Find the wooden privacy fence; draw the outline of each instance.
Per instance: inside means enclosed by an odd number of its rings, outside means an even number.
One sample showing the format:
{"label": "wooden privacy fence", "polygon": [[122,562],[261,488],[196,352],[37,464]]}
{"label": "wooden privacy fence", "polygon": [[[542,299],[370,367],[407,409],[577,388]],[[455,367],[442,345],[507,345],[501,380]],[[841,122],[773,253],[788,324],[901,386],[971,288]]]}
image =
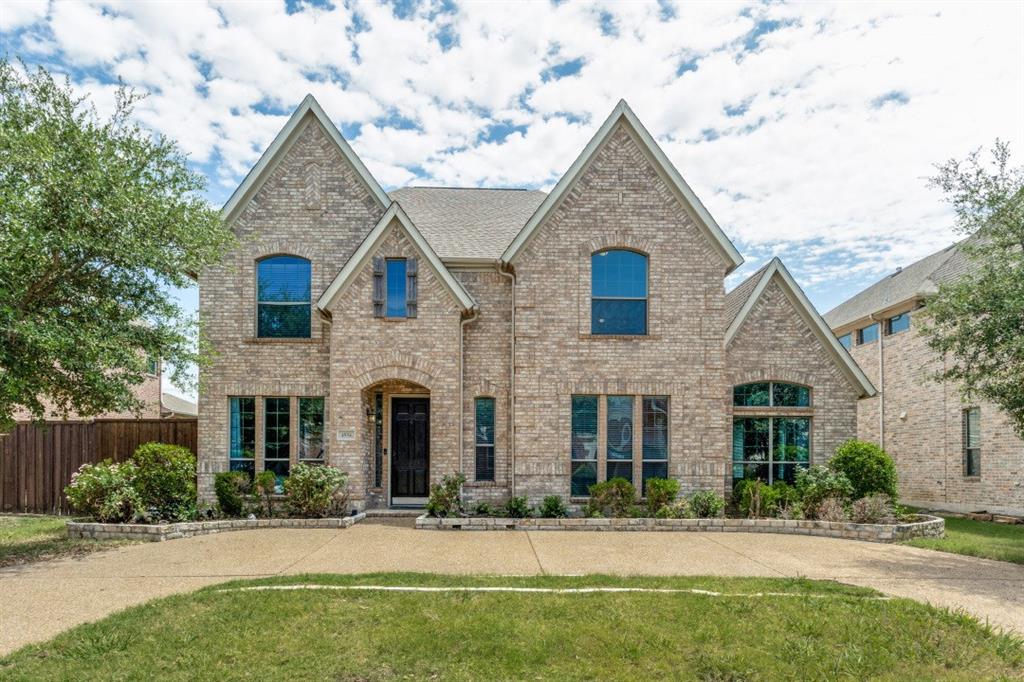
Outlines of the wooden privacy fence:
{"label": "wooden privacy fence", "polygon": [[6,436],[0,436],[0,511],[28,513],[67,513],[68,507],[63,491],[72,475],[83,463],[94,463],[108,458],[118,462],[128,459],[140,444],[153,441],[181,445],[195,453],[197,441],[197,419],[103,419],[90,422],[52,421],[39,425],[20,423]]}

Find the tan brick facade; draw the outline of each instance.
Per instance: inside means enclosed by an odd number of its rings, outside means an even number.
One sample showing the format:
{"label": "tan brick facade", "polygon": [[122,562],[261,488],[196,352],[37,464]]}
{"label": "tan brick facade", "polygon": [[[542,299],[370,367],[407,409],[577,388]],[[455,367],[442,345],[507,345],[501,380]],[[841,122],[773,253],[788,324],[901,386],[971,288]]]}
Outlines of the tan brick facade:
{"label": "tan brick facade", "polygon": [[[709,488],[725,493],[731,481],[731,386],[750,377],[790,378],[813,387],[814,459],[827,457],[835,443],[853,436],[856,392],[780,290],[769,289],[727,351],[724,277],[731,266],[634,128],[622,123],[611,130],[511,264],[492,260],[450,262],[436,272],[414,235],[396,218],[347,270],[345,281],[322,314],[315,304],[386,211],[314,117],[310,117],[232,222],[243,243],[226,263],[200,276],[200,317],[219,356],[202,374],[200,401],[200,489],[203,500],[212,500],[212,474],[228,469],[228,401],[231,396],[256,396],[256,469],[262,468],[263,431],[262,396],[292,397],[292,430],[297,426],[294,403],[301,396],[324,396],[327,460],[348,472],[354,507],[386,506],[390,501],[390,463],[386,450],[377,471],[376,395],[383,399],[383,448],[389,446],[390,399],[395,395],[430,395],[429,479],[462,470],[467,476],[468,499],[502,502],[513,492],[536,502],[549,493],[569,498],[571,395],[634,395],[634,481],[641,481],[641,395],[669,397],[669,471],[687,491]],[[648,256],[648,334],[639,338],[591,335],[591,254],[609,248],[626,248]],[[311,339],[276,341],[255,339],[255,261],[273,254],[297,255],[311,260],[314,314]],[[415,318],[376,318],[373,305],[373,257],[418,259],[418,304]],[[476,481],[474,403],[477,397],[495,398],[495,481]],[[476,302],[470,310],[441,282],[449,272]],[[607,418],[604,398],[599,400],[599,422]],[[598,479],[605,477],[604,455],[599,456]],[[603,427],[597,449],[603,454],[606,445]]]}
{"label": "tan brick facade", "polygon": [[853,437],[856,431],[858,394],[823,347],[809,325],[801,318],[792,301],[778,283],[773,281],[766,288],[740,327],[727,352],[728,384],[733,385],[762,381],[780,381],[804,385],[811,388],[811,408],[733,408],[736,415],[744,414],[770,416],[807,416],[811,418],[811,464],[823,464],[830,458],[839,444]]}
{"label": "tan brick facade", "polygon": [[[955,384],[937,383],[930,377],[943,369],[942,359],[929,349],[918,331],[919,320],[912,313],[910,330],[893,335],[882,334],[878,342],[853,347],[851,354],[880,391],[880,396],[858,401],[858,437],[879,443],[879,409],[883,411],[883,447],[894,457],[898,469],[901,495],[907,503],[966,511],[988,510],[1024,514],[1024,442],[1015,435],[1005,415],[992,404],[963,404]],[[978,406],[981,412],[981,457],[980,476],[965,476],[963,460],[963,408]],[[853,335],[867,322],[852,326]]]}

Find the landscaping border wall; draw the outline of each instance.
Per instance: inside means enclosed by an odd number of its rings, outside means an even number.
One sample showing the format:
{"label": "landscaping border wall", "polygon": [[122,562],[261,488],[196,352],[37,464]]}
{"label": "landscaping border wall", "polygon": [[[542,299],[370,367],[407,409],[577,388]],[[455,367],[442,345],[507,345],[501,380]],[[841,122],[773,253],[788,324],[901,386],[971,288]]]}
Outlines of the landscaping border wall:
{"label": "landscaping border wall", "polygon": [[314,528],[327,529],[348,528],[365,518],[365,512],[352,516],[333,518],[305,519],[280,518],[260,519],[237,519],[159,524],[115,524],[75,521],[67,521],[67,534],[70,539],[124,539],[154,542],[216,533],[263,528]]}
{"label": "landscaping border wall", "polygon": [[867,524],[810,520],[708,518],[704,519],[604,518],[501,518],[485,517],[435,518],[423,515],[416,519],[416,528],[424,530],[537,530],[611,531],[744,532],[808,535],[888,543],[897,542],[919,537],[940,537],[944,535],[945,524],[942,518],[918,514],[918,521],[895,524]]}

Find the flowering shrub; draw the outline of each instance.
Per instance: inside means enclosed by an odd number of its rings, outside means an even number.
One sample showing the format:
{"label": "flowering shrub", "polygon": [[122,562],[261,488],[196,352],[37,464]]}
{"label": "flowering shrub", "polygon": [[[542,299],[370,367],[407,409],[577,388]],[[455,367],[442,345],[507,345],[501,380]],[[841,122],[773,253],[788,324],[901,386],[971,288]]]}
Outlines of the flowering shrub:
{"label": "flowering shrub", "polygon": [[798,469],[796,476],[796,487],[805,511],[808,514],[827,498],[835,498],[843,502],[849,500],[853,494],[853,487],[845,474],[817,464],[807,469]]}
{"label": "flowering shrub", "polygon": [[70,483],[64,491],[73,509],[90,516],[97,521],[108,523],[124,523],[133,521],[140,516],[144,508],[141,497],[133,485],[137,467],[130,463],[114,464],[109,459],[96,464],[84,464],[72,475]]}
{"label": "flowering shrub", "polygon": [[824,521],[830,521],[834,522],[845,521],[849,519],[844,503],[841,499],[834,497],[827,497],[808,509],[808,514],[813,518]]}
{"label": "flowering shrub", "polygon": [[293,468],[290,475],[283,483],[289,509],[294,515],[306,517],[324,517],[330,512],[343,512],[347,497],[346,488],[348,475],[333,467],[322,465],[309,465],[300,463]]}
{"label": "flowering shrub", "polygon": [[661,506],[655,514],[655,518],[664,519],[683,519],[692,517],[692,513],[688,499],[680,497],[669,503]]}

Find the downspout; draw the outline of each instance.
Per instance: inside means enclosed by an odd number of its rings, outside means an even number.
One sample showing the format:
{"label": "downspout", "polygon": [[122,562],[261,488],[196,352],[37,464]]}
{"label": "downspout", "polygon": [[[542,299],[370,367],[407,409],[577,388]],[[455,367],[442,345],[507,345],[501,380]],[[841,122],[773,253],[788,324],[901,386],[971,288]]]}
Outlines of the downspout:
{"label": "downspout", "polygon": [[[460,369],[459,376],[459,435],[458,439],[459,447],[459,474],[464,473],[464,416],[465,411],[464,398],[464,337],[466,324],[477,319],[478,315],[478,310],[473,308],[469,317],[464,318],[460,321],[459,354]],[[460,488],[460,497],[462,492]]]}
{"label": "downspout", "polygon": [[511,286],[511,330],[509,380],[509,418],[508,422],[510,469],[510,497],[516,497],[515,481],[515,380],[516,308],[516,277],[514,272],[504,270],[500,261],[495,264],[498,274],[509,279]]}
{"label": "downspout", "polygon": [[885,446],[884,413],[884,408],[885,404],[884,397],[885,393],[884,384],[884,355],[883,351],[884,335],[884,325],[882,319],[876,317],[874,312],[868,317],[877,323],[879,328],[878,333],[878,355],[879,385],[878,389],[879,399],[879,447],[884,450]]}

